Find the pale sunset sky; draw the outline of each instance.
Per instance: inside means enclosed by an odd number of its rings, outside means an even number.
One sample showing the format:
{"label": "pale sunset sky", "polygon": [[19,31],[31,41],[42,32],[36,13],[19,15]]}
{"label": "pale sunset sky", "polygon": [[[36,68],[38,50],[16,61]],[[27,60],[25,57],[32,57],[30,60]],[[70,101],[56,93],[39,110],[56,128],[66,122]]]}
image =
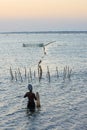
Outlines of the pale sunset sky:
{"label": "pale sunset sky", "polygon": [[80,31],[86,31],[87,29],[87,0],[0,0],[0,32],[19,31],[58,31],[71,31],[75,30]]}

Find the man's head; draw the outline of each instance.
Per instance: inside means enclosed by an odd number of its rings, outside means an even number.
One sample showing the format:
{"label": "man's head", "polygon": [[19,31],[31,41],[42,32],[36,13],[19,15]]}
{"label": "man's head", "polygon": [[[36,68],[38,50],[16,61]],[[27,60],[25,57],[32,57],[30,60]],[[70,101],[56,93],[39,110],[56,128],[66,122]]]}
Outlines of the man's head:
{"label": "man's head", "polygon": [[30,84],[28,84],[28,90],[32,92],[32,85]]}

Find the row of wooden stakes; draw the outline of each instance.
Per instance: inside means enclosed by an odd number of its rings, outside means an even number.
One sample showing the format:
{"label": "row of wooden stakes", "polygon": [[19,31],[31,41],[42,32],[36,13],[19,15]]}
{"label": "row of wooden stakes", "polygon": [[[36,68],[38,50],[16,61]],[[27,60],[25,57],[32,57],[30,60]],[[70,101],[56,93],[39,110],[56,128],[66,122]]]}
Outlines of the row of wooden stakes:
{"label": "row of wooden stakes", "polygon": [[[33,79],[37,78],[39,82],[44,78],[42,78],[43,76],[43,71],[41,65],[39,66],[38,67],[37,71],[33,70],[35,71],[32,71],[31,68],[27,71],[26,67],[25,69],[24,67],[24,73],[22,76],[22,72],[21,72],[19,67],[16,71],[13,72],[12,68],[10,66],[10,73],[11,81],[14,81],[12,80],[16,81],[20,81],[23,82],[26,78],[28,80],[28,84],[30,81],[31,83]],[[63,80],[67,79],[66,78],[70,79],[71,77],[72,68],[71,70],[69,67],[70,66],[65,66],[63,70]],[[50,83],[51,80],[51,76],[50,71],[48,66],[47,65],[47,70],[46,77]],[[56,67],[55,71],[55,75],[58,79],[60,76],[58,71],[58,67]]]}

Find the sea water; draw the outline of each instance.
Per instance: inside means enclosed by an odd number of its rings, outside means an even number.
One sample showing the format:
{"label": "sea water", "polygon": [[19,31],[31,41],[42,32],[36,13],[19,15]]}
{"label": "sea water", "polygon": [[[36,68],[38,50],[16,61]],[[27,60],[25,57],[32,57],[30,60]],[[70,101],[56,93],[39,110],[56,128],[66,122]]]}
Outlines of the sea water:
{"label": "sea water", "polygon": [[[1,33],[0,36],[0,130],[87,130],[87,32],[59,32],[49,33],[51,32],[45,33],[31,33]],[[28,91],[27,87],[30,82],[33,86],[33,92],[39,92],[40,96],[41,107],[40,109],[36,109],[34,113],[31,113],[26,109],[27,105],[27,98],[25,99],[23,98],[24,94]],[[42,78],[39,82],[38,75],[38,63],[41,59],[42,74]],[[43,47],[38,46],[41,44],[45,45],[48,44],[45,48],[46,54],[44,54]],[[49,79],[47,67],[48,65],[50,76],[50,81]],[[13,80],[11,75],[10,68],[14,77]],[[23,43],[29,46],[27,47],[23,47]],[[30,79],[30,70],[32,77]],[[20,72],[21,75],[19,75],[19,70]],[[49,43],[53,41],[56,42]],[[56,69],[57,66],[57,71]]]}

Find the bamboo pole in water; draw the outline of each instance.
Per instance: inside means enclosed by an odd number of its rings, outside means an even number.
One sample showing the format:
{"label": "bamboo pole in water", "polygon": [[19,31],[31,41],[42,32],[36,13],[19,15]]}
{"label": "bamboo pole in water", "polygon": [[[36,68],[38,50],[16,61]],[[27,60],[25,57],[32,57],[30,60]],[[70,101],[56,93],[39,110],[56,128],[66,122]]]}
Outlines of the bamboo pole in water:
{"label": "bamboo pole in water", "polygon": [[67,78],[70,80],[72,69],[69,68],[69,65],[68,68],[68,73]]}
{"label": "bamboo pole in water", "polygon": [[48,65],[47,67],[47,77],[50,83],[50,73]]}
{"label": "bamboo pole in water", "polygon": [[32,74],[31,69],[30,67],[29,74],[30,72],[30,78],[32,82]]}
{"label": "bamboo pole in water", "polygon": [[15,79],[17,82],[17,72],[15,70]]}
{"label": "bamboo pole in water", "polygon": [[29,71],[28,74],[28,83],[30,83]]}
{"label": "bamboo pole in water", "polygon": [[34,69],[34,78],[36,78],[36,73]]}
{"label": "bamboo pole in water", "polygon": [[15,79],[14,78],[13,73],[11,68],[10,66],[10,70],[11,80]]}
{"label": "bamboo pole in water", "polygon": [[25,68],[25,79],[27,75],[26,72],[27,74],[26,70],[26,66]]}
{"label": "bamboo pole in water", "polygon": [[42,76],[42,68],[40,64],[39,66],[39,82],[41,80]]}
{"label": "bamboo pole in water", "polygon": [[20,69],[18,67],[18,75],[20,80],[21,78],[21,82],[23,82],[23,80]]}
{"label": "bamboo pole in water", "polygon": [[58,67],[56,67],[57,77],[58,78],[59,78],[58,69]]}
{"label": "bamboo pole in water", "polygon": [[63,80],[65,80],[66,76],[66,67],[64,67],[63,74]]}

